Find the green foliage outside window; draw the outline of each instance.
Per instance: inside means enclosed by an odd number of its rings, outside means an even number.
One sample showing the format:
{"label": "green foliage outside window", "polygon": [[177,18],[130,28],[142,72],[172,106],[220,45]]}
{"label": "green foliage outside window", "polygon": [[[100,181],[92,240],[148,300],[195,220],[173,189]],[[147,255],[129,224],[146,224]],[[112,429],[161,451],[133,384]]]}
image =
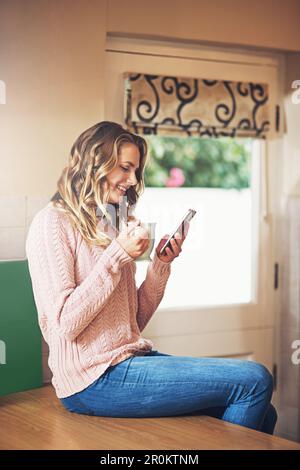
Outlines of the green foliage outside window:
{"label": "green foliage outside window", "polygon": [[149,159],[145,173],[145,187],[196,187],[238,189],[248,188],[250,184],[251,139],[225,139],[185,138],[153,136],[147,138],[149,149]]}

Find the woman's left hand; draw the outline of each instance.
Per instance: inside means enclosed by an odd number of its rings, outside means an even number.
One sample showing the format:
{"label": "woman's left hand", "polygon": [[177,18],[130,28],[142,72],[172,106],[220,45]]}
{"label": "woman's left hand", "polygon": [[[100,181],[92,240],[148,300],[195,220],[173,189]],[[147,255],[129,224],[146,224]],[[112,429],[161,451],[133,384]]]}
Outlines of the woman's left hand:
{"label": "woman's left hand", "polygon": [[186,224],[186,227],[184,231],[185,233],[182,238],[179,233],[175,232],[175,240],[173,237],[170,242],[172,250],[168,247],[164,250],[162,254],[158,254],[161,248],[169,237],[169,235],[165,235],[160,241],[156,249],[156,251],[158,258],[162,261],[166,263],[171,263],[175,258],[179,256],[179,255],[182,250],[182,245],[187,235],[189,227],[189,224]]}

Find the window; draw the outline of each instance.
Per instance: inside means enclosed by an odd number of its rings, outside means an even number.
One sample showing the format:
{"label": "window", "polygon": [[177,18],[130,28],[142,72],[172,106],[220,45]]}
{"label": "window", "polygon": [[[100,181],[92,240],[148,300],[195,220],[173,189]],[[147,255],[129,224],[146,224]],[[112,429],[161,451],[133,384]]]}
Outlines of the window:
{"label": "window", "polygon": [[[191,228],[182,253],[173,263],[165,295],[157,311],[147,326],[145,334],[154,341],[155,347],[170,353],[198,356],[249,357],[271,367],[273,363],[273,326],[276,312],[279,304],[273,284],[273,270],[276,259],[276,218],[278,213],[280,194],[278,183],[281,154],[278,135],[260,141],[252,134],[241,141],[247,150],[246,170],[248,164],[248,175],[238,178],[234,168],[234,181],[230,183],[229,172],[212,182],[217,172],[215,166],[209,168],[209,173],[199,170],[200,181],[193,178],[189,184],[188,173],[183,172],[185,183],[180,186],[165,185],[167,179],[183,181],[181,172],[169,173],[172,168],[184,169],[173,159],[159,170],[161,180],[154,182],[151,178],[151,166],[147,169],[146,181],[147,187],[138,204],[136,213],[145,222],[157,222],[156,232],[157,240],[174,228],[182,214],[190,207],[195,207],[198,211],[191,223]],[[242,49],[218,48],[196,44],[110,36],[107,40],[106,52],[104,113],[105,119],[125,123],[127,114],[124,108],[124,74],[130,73],[175,77],[207,78],[213,80],[267,84],[270,98],[270,129],[275,129],[276,106],[279,102],[281,83],[279,73],[282,68],[282,57],[276,54]],[[141,284],[149,263],[141,261],[137,263],[137,285]],[[216,150],[205,147],[196,163],[203,166],[206,158]],[[152,132],[160,118],[146,128],[144,133],[152,146],[151,140],[156,138]],[[182,153],[185,164],[190,150],[179,146],[179,140],[174,141]],[[165,153],[164,142],[156,153]],[[152,162],[156,164],[155,154],[151,148]],[[206,136],[201,134],[201,142],[206,145]],[[185,142],[191,145],[191,137],[185,137]],[[136,121],[135,115],[131,113],[131,122]],[[213,146],[214,132],[209,140]],[[239,180],[241,187],[234,187]]]}
{"label": "window", "polygon": [[[146,189],[137,206],[137,215],[145,221],[156,222],[156,246],[162,236],[175,227],[178,221],[188,208],[195,208],[198,212],[190,224],[190,232],[184,244],[182,255],[172,265],[172,273],[161,307],[220,305],[251,302],[254,290],[252,256],[255,246],[253,209],[256,187],[252,182],[258,177],[256,160],[258,156],[259,143],[253,139],[206,139],[151,136],[147,138],[149,145],[150,160],[146,169],[145,178]],[[140,261],[137,265],[137,284],[141,283],[144,278],[148,263]]]}

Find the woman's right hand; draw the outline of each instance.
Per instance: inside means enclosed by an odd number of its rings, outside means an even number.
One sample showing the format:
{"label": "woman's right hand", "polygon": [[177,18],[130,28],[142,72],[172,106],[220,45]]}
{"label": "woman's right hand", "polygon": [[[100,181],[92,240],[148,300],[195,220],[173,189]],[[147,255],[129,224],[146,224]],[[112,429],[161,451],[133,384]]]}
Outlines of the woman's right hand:
{"label": "woman's right hand", "polygon": [[134,259],[138,258],[140,256],[146,251],[149,246],[150,241],[148,232],[141,224],[140,226],[140,221],[136,221],[132,222],[129,222],[128,225],[123,228],[116,239],[126,252]]}

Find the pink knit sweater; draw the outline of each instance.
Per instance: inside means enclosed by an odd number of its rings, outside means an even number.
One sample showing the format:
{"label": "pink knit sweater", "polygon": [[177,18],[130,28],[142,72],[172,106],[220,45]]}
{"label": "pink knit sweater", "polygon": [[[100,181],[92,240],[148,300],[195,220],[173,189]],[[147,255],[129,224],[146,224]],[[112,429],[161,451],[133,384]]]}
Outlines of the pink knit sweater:
{"label": "pink knit sweater", "polygon": [[59,398],[67,397],[84,389],[103,374],[108,367],[116,364],[135,354],[144,354],[152,348],[152,342],[141,337],[141,333],[151,318],[161,301],[170,272],[170,265],[159,260],[155,252],[153,259],[149,264],[146,279],[138,290],[135,283],[135,263],[115,238],[106,249],[86,244],[79,231],[74,228],[67,214],[56,208],[50,203],[36,215],[30,227],[26,243],[26,251],[41,331],[49,347],[49,366],[53,374],[52,382]]}

